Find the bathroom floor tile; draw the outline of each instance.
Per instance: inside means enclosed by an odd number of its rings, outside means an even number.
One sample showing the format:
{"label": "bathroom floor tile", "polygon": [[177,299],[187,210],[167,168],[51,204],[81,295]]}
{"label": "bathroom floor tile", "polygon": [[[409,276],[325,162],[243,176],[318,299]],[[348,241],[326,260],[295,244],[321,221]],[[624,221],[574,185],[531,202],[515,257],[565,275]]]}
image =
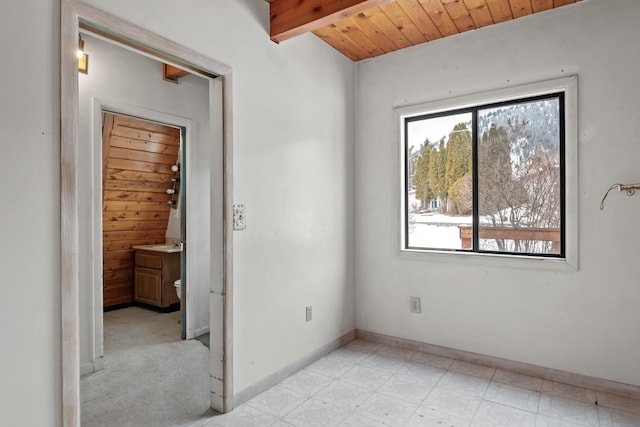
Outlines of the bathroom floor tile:
{"label": "bathroom floor tile", "polygon": [[496,370],[497,369],[481,365],[455,360],[449,368],[449,371],[453,372],[457,372],[468,375],[476,376],[481,378],[490,380],[493,376]]}
{"label": "bathroom floor tile", "polygon": [[596,427],[599,425],[598,412],[597,407],[592,403],[583,402],[564,397],[553,396],[542,394],[540,400],[538,414],[564,421],[571,422]]}
{"label": "bathroom floor tile", "polygon": [[373,420],[356,414],[352,414],[345,419],[340,422],[339,427],[385,427],[385,424]]}
{"label": "bathroom floor tile", "polygon": [[343,409],[334,406],[330,404],[314,398],[311,398],[287,414],[283,419],[287,422],[295,426],[302,427],[326,427],[337,426],[342,420],[348,416],[349,412]]}
{"label": "bathroom floor tile", "polygon": [[343,347],[338,349],[331,353],[331,356],[338,357],[343,359],[352,363],[358,363],[370,356],[372,353],[365,351],[361,351],[357,349],[348,349]]}
{"label": "bathroom floor tile", "polygon": [[374,369],[385,372],[385,373],[392,374],[399,370],[406,362],[402,360],[382,355],[376,353],[359,362],[360,366],[362,366]]}
{"label": "bathroom floor tile", "polygon": [[[553,418],[545,415],[538,414],[536,420],[535,427],[592,427],[592,424],[585,422],[575,421],[564,419]],[[600,425],[604,427],[601,423]]]}
{"label": "bathroom floor tile", "polygon": [[540,393],[532,390],[527,390],[503,384],[492,382],[484,395],[484,399],[490,401],[534,413],[537,413],[540,397]]}
{"label": "bathroom floor tile", "polygon": [[378,389],[378,393],[397,398],[413,404],[420,405],[432,390],[434,388],[434,384],[422,381],[418,378],[410,375],[397,374],[392,377]]}
{"label": "bathroom floor tile", "polygon": [[542,379],[520,374],[515,373],[497,369],[493,377],[492,381],[520,388],[541,392],[542,388]]}
{"label": "bathroom floor tile", "polygon": [[640,400],[634,399],[627,397],[619,396],[604,392],[598,391],[597,394],[597,398],[598,406],[603,407],[615,409],[640,414]]}
{"label": "bathroom floor tile", "polygon": [[422,408],[435,410],[435,411],[455,417],[471,421],[476,411],[482,400],[477,397],[473,397],[455,390],[445,388],[437,386],[427,397],[423,403]]}
{"label": "bathroom floor tile", "polygon": [[439,412],[435,410],[423,406],[418,408],[405,426],[408,427],[467,427],[471,424],[469,420],[452,415]]}
{"label": "bathroom floor tile", "polygon": [[601,408],[598,409],[600,418],[600,427],[636,427],[640,426],[640,414],[629,412],[599,407]]}
{"label": "bathroom floor tile", "polygon": [[336,379],[351,369],[356,366],[357,362],[330,354],[310,365],[306,369]]}
{"label": "bathroom floor tile", "polygon": [[437,384],[446,372],[446,370],[429,365],[425,365],[411,361],[401,367],[396,373],[399,375],[410,375],[421,381],[433,384]]}
{"label": "bathroom floor tile", "polygon": [[536,419],[536,414],[496,403],[483,401],[480,405],[471,424],[472,427],[535,427]]}
{"label": "bathroom floor tile", "polygon": [[412,359],[417,352],[412,350],[407,349],[398,347],[384,345],[376,351],[377,354],[388,357],[405,361]]}
{"label": "bathroom floor tile", "polygon": [[357,413],[362,416],[392,426],[404,426],[419,406],[398,399],[377,393],[374,393],[358,408]]}
{"label": "bathroom floor tile", "polygon": [[391,374],[387,372],[365,366],[357,365],[340,377],[341,380],[366,389],[370,391],[375,391],[391,377]]}
{"label": "bathroom floor tile", "polygon": [[282,417],[294,409],[309,398],[303,394],[293,391],[281,385],[277,385],[262,393],[250,401],[245,404],[249,406],[277,417]]}
{"label": "bathroom floor tile", "polygon": [[447,370],[451,366],[454,361],[453,359],[427,353],[418,352],[412,357],[411,361],[414,362],[432,366],[438,368]]}
{"label": "bathroom floor tile", "polygon": [[216,416],[202,425],[204,427],[225,427],[238,426],[255,427],[272,426],[276,424],[279,418],[247,405],[242,405],[229,413]]}
{"label": "bathroom floor tile", "polygon": [[488,379],[483,379],[479,377],[461,373],[448,371],[437,384],[438,387],[453,389],[461,393],[480,398],[483,397],[490,383]]}
{"label": "bathroom floor tile", "polygon": [[358,339],[352,341],[341,348],[348,349],[360,351],[365,352],[371,354],[375,352],[384,345],[375,342]]}
{"label": "bathroom floor tile", "polygon": [[594,403],[596,400],[596,391],[581,387],[545,380],[544,379],[541,392],[547,395],[557,396],[589,403]]}
{"label": "bathroom floor tile", "polygon": [[333,382],[316,394],[315,398],[326,402],[335,406],[353,411],[357,409],[373,392],[344,381],[337,380]]}
{"label": "bathroom floor tile", "polygon": [[334,379],[307,369],[303,369],[280,383],[283,386],[291,390],[298,392],[307,396],[312,396],[325,387],[330,383],[334,381]]}

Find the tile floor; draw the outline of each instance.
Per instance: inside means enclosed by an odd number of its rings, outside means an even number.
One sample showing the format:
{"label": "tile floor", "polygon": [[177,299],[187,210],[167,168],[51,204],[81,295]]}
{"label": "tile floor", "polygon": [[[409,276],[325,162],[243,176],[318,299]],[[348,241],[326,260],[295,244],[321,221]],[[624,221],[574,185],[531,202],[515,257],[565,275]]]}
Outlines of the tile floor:
{"label": "tile floor", "polygon": [[327,426],[421,426],[456,427],[463,426],[496,427],[506,426],[513,427],[598,427],[640,426],[640,401],[553,382],[441,357],[383,345],[361,340],[356,340],[330,354],[227,414],[213,417],[205,422],[202,426],[299,426],[304,427]]}

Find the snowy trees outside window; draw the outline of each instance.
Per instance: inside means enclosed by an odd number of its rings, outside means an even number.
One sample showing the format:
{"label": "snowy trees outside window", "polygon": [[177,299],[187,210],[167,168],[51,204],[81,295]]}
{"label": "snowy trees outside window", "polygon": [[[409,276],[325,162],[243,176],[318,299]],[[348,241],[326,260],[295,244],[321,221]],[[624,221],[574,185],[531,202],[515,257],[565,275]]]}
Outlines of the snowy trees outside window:
{"label": "snowy trees outside window", "polygon": [[478,252],[563,256],[564,187],[564,92],[534,97],[404,118],[406,187],[405,202],[405,247],[411,249],[460,250]]}

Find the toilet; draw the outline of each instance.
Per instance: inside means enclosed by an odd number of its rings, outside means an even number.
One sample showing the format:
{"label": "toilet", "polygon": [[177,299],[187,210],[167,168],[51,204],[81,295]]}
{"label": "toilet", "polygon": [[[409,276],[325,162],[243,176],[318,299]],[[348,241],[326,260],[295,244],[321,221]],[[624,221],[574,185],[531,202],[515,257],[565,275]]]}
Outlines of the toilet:
{"label": "toilet", "polygon": [[174,282],[174,286],[176,291],[176,294],[179,300],[181,300],[181,279],[179,279]]}

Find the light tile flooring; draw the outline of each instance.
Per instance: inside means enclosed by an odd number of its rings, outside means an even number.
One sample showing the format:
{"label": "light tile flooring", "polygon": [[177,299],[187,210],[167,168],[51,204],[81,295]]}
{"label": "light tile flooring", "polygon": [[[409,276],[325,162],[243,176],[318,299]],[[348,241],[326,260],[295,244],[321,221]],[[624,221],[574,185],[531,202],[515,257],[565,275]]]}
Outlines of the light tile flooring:
{"label": "light tile flooring", "polygon": [[203,426],[297,426],[304,427],[327,426],[426,426],[449,427],[469,426],[488,427],[598,427],[640,426],[640,401],[553,382],[441,357],[383,345],[361,340],[356,340],[332,353],[227,414],[209,419]]}

